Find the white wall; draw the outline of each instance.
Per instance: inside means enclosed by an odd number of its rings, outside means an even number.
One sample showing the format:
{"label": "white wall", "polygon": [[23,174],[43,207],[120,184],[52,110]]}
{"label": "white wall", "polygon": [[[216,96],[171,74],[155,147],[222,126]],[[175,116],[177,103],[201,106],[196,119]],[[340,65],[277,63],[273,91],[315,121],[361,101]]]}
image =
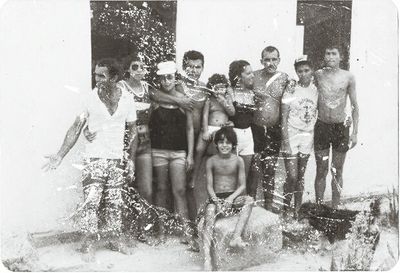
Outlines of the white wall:
{"label": "white wall", "polygon": [[0,44],[1,110],[1,216],[3,232],[16,229],[47,230],[59,225],[59,220],[72,210],[80,195],[78,183],[79,171],[71,165],[79,159],[78,152],[82,146],[81,142],[70,154],[57,172],[45,174],[41,170],[43,155],[56,152],[61,144],[67,129],[73,123],[80,99],[79,93],[90,89],[91,58],[90,41],[90,22],[89,1],[68,0],[56,1],[9,1],[2,6],[0,12]]}
{"label": "white wall", "polygon": [[201,1],[189,0],[178,1],[177,22],[177,54],[178,66],[181,66],[183,54],[186,50],[195,49],[205,54],[205,68],[201,79],[206,82],[213,73],[224,73],[227,77],[229,64],[233,61],[239,59],[248,60],[254,70],[261,68],[260,60],[262,49],[270,45],[275,45],[281,52],[281,63],[278,69],[294,75],[293,64],[295,58],[302,54],[303,44],[303,26],[296,26],[296,0],[254,0],[250,1],[232,0],[205,0]]}

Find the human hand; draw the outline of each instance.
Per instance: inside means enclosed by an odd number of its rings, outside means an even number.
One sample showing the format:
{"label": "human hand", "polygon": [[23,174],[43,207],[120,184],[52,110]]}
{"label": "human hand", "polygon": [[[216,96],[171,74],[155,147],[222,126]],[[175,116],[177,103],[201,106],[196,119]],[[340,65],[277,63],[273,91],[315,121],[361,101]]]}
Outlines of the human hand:
{"label": "human hand", "polygon": [[296,84],[296,80],[295,80],[291,78],[290,80],[289,78],[286,86],[286,90],[285,91],[291,94],[293,94],[295,89]]}
{"label": "human hand", "polygon": [[357,143],[358,139],[357,141],[357,135],[356,133],[352,133],[349,140],[349,149],[351,149],[355,147]]}
{"label": "human hand", "polygon": [[230,121],[228,121],[222,126],[227,127],[234,127],[234,123],[233,122],[229,120]]}
{"label": "human hand", "polygon": [[209,141],[210,141],[212,134],[208,133],[208,131],[204,131],[202,134],[202,138],[203,140],[208,142]]}
{"label": "human hand", "polygon": [[345,122],[344,123],[345,127],[350,127],[352,124],[352,118],[349,116],[347,116]]}
{"label": "human hand", "polygon": [[194,163],[193,156],[189,156],[189,154],[186,159],[186,172],[188,172],[192,170]]}
{"label": "human hand", "polygon": [[96,132],[90,132],[88,126],[86,126],[83,131],[83,133],[86,139],[90,142],[91,142],[95,139],[96,135]]}
{"label": "human hand", "polygon": [[179,106],[185,110],[190,111],[192,111],[194,106],[194,100],[186,96],[179,98],[178,103]]}
{"label": "human hand", "polygon": [[62,159],[58,154],[55,154],[51,155],[47,155],[44,157],[48,159],[48,162],[46,163],[42,166],[42,170],[47,171],[51,170],[55,170],[61,163]]}
{"label": "human hand", "polygon": [[234,200],[231,196],[228,196],[224,201],[224,205],[227,209],[228,208],[232,207]]}

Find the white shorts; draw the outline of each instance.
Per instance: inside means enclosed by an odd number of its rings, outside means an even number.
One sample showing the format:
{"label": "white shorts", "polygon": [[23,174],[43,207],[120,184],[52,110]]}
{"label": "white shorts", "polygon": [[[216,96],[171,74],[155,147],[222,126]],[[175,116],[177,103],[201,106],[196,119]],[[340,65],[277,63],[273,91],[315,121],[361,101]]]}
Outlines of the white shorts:
{"label": "white shorts", "polygon": [[238,144],[236,150],[238,155],[244,155],[242,156],[249,155],[253,155],[254,153],[254,147],[252,131],[250,127],[245,129],[234,128],[234,130],[237,136]]}
{"label": "white shorts", "polygon": [[220,129],[222,128],[220,126],[216,126],[208,125],[208,133],[212,134],[219,130]]}
{"label": "white shorts", "polygon": [[291,150],[292,154],[302,153],[303,154],[309,154],[312,152],[313,146],[314,131],[306,131],[295,128],[291,126],[288,126],[288,131],[289,143]]}

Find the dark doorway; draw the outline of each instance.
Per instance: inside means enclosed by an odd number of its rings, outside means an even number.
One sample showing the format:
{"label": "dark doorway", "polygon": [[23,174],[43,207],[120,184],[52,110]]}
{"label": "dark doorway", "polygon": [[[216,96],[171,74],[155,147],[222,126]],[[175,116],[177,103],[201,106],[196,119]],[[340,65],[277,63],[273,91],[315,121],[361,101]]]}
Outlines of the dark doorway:
{"label": "dark doorway", "polygon": [[324,50],[327,45],[332,44],[337,44],[341,46],[343,50],[343,60],[340,67],[347,70],[349,69],[349,56],[351,33],[352,0],[339,1],[319,0],[297,0],[297,25],[304,25],[304,48],[303,53],[308,55],[314,67],[317,69],[322,67],[323,63]]}
{"label": "dark doorway", "polygon": [[140,55],[147,66],[150,73],[146,77],[147,82],[152,82],[155,76],[155,68],[157,63],[163,60],[171,59],[175,59],[176,14],[177,6],[176,1],[90,1],[91,13],[91,34],[92,56],[92,64],[101,58],[110,57],[117,59],[123,68],[128,66],[129,58],[135,56]]}

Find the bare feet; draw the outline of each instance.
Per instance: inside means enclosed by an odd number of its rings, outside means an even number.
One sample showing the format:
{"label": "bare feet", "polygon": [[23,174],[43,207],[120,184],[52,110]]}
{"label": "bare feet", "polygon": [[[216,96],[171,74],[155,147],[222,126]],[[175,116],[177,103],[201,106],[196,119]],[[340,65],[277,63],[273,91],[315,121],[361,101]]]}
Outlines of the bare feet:
{"label": "bare feet", "polygon": [[229,242],[230,247],[235,248],[243,248],[249,245],[249,244],[243,241],[241,237],[236,237],[238,238],[233,238],[230,242],[230,244]]}

